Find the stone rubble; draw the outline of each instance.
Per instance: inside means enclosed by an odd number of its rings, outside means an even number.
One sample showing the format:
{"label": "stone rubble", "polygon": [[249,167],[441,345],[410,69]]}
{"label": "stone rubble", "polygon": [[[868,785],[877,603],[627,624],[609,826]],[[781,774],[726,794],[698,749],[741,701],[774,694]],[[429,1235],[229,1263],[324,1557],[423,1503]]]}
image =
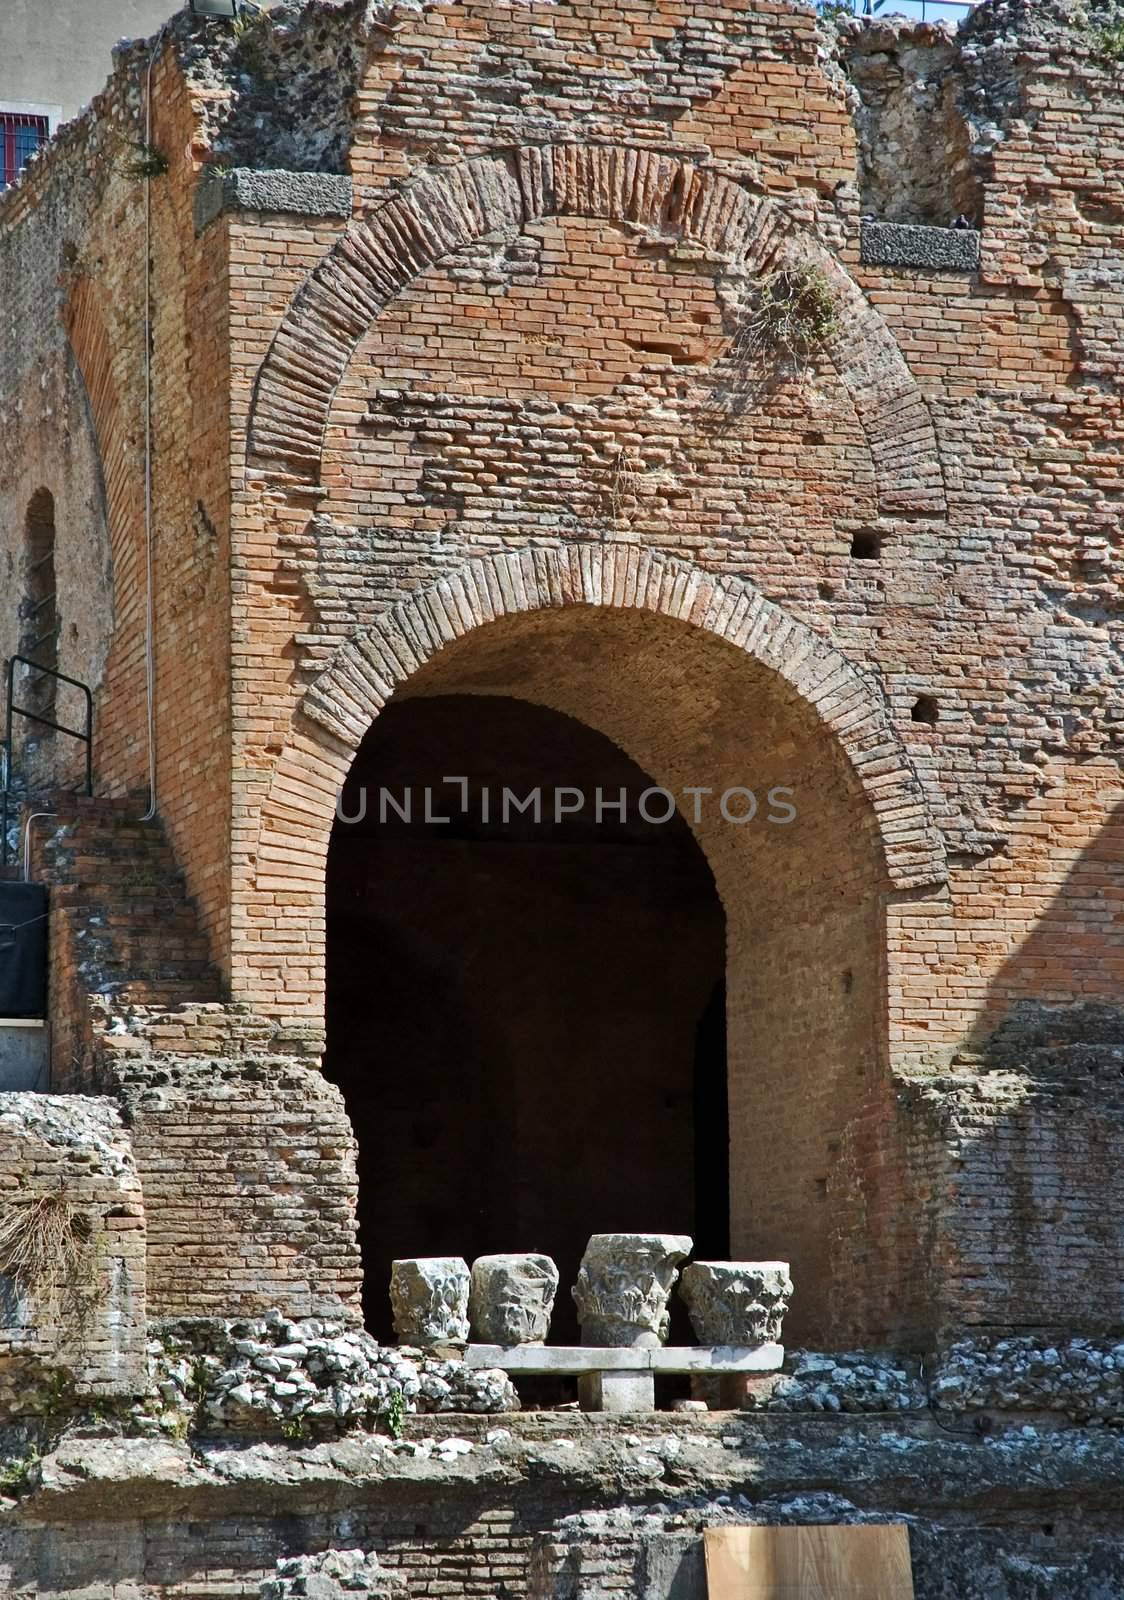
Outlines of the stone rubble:
{"label": "stone rubble", "polygon": [[1058,1412],[1073,1420],[1124,1422],[1124,1342],[1099,1341],[1078,1337],[1053,1343],[1029,1335],[982,1343],[965,1340],[954,1343],[942,1357],[929,1386],[935,1405],[950,1411],[1003,1410]]}
{"label": "stone rubble", "polygon": [[920,1410],[928,1407],[928,1394],[917,1372],[918,1363],[889,1355],[861,1351],[832,1354],[796,1350],[787,1355],[783,1374],[750,1389],[745,1404],[749,1410],[805,1412],[878,1412]]}
{"label": "stone rubble", "polygon": [[1030,1335],[990,1340],[960,1340],[943,1352],[935,1364],[925,1369],[917,1358],[867,1351],[829,1353],[800,1350],[788,1352],[782,1374],[752,1386],[745,1408],[762,1411],[867,1413],[932,1409],[945,1413],[1012,1412],[1053,1413],[1074,1422],[1124,1423],[1124,1343],[1079,1337],[1053,1342],[1047,1337]]}
{"label": "stone rubble", "polygon": [[[148,1345],[152,1390],[148,1401],[131,1412],[131,1423],[140,1431],[182,1432],[188,1417],[197,1429],[240,1433],[335,1432],[388,1425],[393,1412],[502,1414],[520,1409],[515,1388],[505,1372],[473,1370],[408,1347],[384,1347],[356,1328],[315,1319],[289,1323],[275,1313],[257,1322],[207,1323],[205,1339],[198,1326],[172,1325]],[[1077,1424],[1124,1424],[1124,1342],[1022,1336],[996,1340],[959,1340],[928,1368],[916,1357],[864,1350],[841,1352],[789,1351],[781,1373],[756,1380],[745,1398],[744,1409],[760,1412],[863,1414],[934,1411],[947,1414],[1046,1413]],[[10,1408],[13,1415],[38,1415],[50,1386],[24,1375],[23,1404]],[[422,1454],[457,1452],[456,1440],[420,1441],[400,1446]]]}
{"label": "stone rubble", "polygon": [[501,1371],[467,1369],[458,1362],[437,1359],[414,1347],[381,1347],[368,1333],[343,1323],[311,1318],[291,1322],[275,1310],[261,1319],[207,1324],[204,1337],[198,1328],[175,1324],[149,1346],[155,1393],[162,1408],[159,1425],[176,1432],[190,1416],[200,1431],[302,1435],[384,1425],[393,1431],[405,1413],[502,1413],[519,1410],[518,1396],[508,1376]]}
{"label": "stone rubble", "polygon": [[289,1558],[278,1561],[276,1575],[261,1584],[259,1600],[337,1600],[351,1594],[374,1596],[381,1600],[393,1600],[408,1593],[404,1577],[382,1567],[376,1554],[353,1550],[330,1550],[321,1554]]}

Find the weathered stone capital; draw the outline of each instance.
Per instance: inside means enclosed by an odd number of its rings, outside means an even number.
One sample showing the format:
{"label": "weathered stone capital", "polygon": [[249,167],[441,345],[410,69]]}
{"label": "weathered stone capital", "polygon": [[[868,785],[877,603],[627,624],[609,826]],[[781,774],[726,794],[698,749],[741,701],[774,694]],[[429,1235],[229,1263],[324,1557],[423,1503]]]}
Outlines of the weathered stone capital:
{"label": "weathered stone capital", "polygon": [[686,1304],[694,1332],[701,1344],[747,1346],[778,1342],[793,1287],[787,1262],[695,1262],[685,1267],[678,1291]]}
{"label": "weathered stone capital", "polygon": [[470,1276],[467,1264],[462,1258],[409,1258],[393,1261],[390,1290],[395,1329],[401,1343],[423,1347],[447,1341],[458,1342],[468,1339],[468,1306]]}
{"label": "weathered stone capital", "polygon": [[505,1346],[542,1343],[546,1341],[559,1280],[558,1268],[550,1257],[539,1254],[499,1254],[479,1257],[472,1265],[469,1316],[473,1336],[480,1342]]}
{"label": "weathered stone capital", "polygon": [[667,1300],[677,1277],[677,1265],[690,1254],[693,1242],[689,1236],[658,1234],[622,1234],[597,1234],[590,1238],[573,1292],[585,1345],[624,1347],[663,1344],[667,1339],[669,1323]]}

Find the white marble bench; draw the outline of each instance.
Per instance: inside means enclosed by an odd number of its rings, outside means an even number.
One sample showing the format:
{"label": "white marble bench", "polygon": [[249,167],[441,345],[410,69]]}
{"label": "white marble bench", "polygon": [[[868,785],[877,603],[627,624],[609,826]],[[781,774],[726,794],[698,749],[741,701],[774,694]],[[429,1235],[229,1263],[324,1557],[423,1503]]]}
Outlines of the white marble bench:
{"label": "white marble bench", "polygon": [[583,1410],[613,1412],[648,1411],[655,1409],[655,1374],[677,1374],[725,1376],[779,1371],[784,1361],[784,1347],[776,1343],[750,1347],[722,1346],[676,1347],[615,1347],[524,1345],[506,1347],[497,1345],[468,1344],[462,1353],[465,1366],[476,1369],[500,1369],[515,1375],[577,1375]]}

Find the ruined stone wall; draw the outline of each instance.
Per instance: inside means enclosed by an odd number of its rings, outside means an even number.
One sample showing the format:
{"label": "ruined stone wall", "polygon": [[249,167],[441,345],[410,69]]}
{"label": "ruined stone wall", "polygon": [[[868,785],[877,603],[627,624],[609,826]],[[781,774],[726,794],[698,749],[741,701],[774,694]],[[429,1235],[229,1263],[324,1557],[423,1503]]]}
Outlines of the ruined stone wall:
{"label": "ruined stone wall", "polygon": [[[579,7],[541,24],[470,6],[398,17],[374,43],[351,160],[358,213],[282,323],[260,323],[240,351],[247,399],[256,380],[248,487],[234,553],[255,608],[235,706],[254,704],[243,767],[263,765],[236,826],[234,984],[268,1008],[317,1010],[324,828],[305,824],[330,793],[322,758],[333,745],[286,715],[344,639],[470,559],[538,542],[594,541],[687,557],[707,573],[742,575],[871,674],[953,858],[949,886],[889,898],[849,862],[858,812],[816,832],[805,904],[788,870],[773,913],[756,883],[728,898],[733,957],[758,974],[753,995],[731,996],[731,1048],[747,1065],[733,1104],[746,1147],[734,1181],[752,1184],[742,1247],[778,1251],[769,1217],[783,1218],[808,1304],[825,1304],[824,1275],[796,1241],[806,1234],[853,1284],[858,1260],[880,1285],[895,1254],[912,1276],[865,1325],[908,1322],[929,1270],[900,1219],[904,1177],[878,1042],[846,1031],[887,1005],[891,1063],[988,1031],[1016,996],[1112,993],[1122,954],[1110,893],[1121,785],[1110,742],[1115,600],[1105,539],[1070,595],[1033,554],[1072,515],[1107,526],[1101,506],[1044,486],[1073,476],[1070,451],[1054,452],[1059,417],[1080,436],[1097,496],[1115,494],[1112,459],[1095,450],[1089,410],[1115,417],[1115,400],[1077,366],[1055,256],[1032,282],[1010,263],[1011,218],[989,233],[1004,180],[967,152],[966,61],[937,36],[890,30],[891,69],[914,49],[914,77],[939,65],[939,114],[948,118],[947,189],[934,190],[941,154],[916,123],[900,164],[931,162],[908,197],[861,188],[849,117],[879,92],[876,37],[857,33],[833,66],[816,54],[810,17],[741,6],[658,30],[630,15],[576,62],[566,48],[589,24]],[[779,260],[815,260],[825,246],[866,291],[869,322],[853,316],[838,279],[845,327],[802,378],[748,364],[736,333],[756,285]],[[889,220],[950,223],[944,203],[985,219],[983,274],[864,266],[859,208],[874,203]],[[270,231],[243,218],[237,287],[278,312],[330,235],[295,227],[284,272]],[[694,163],[782,201],[740,257],[728,255],[729,214],[696,198]],[[796,718],[768,757],[756,727],[755,773],[799,768],[786,739],[809,737]],[[834,1103],[814,1117],[786,1116],[784,1086]],[[1022,133],[1009,98],[994,113],[1012,122],[995,162],[1015,162]],[[303,772],[283,765],[267,798],[270,745],[296,746]],[[293,642],[287,697],[269,662]],[[1029,544],[1012,539],[1012,502],[1024,504]],[[793,136],[793,119],[817,130],[818,148]],[[654,151],[685,157],[679,176]],[[258,366],[278,325],[272,366]]]}
{"label": "ruined stone wall", "polygon": [[360,1275],[354,1236],[354,1139],[338,1094],[313,1065],[271,1056],[240,1058],[224,1067],[212,1057],[185,1057],[165,1065],[142,1056],[137,1060],[118,1057],[115,1088],[125,1108],[149,1216],[148,1289],[153,1315],[192,1316],[259,1313],[280,1305],[291,1315],[357,1315]]}
{"label": "ruined stone wall", "polygon": [[[0,643],[5,655],[17,648],[26,583],[24,537],[27,501],[41,487],[55,495],[60,668],[95,690],[95,780],[98,794],[145,794],[148,781],[146,658],[148,576],[145,524],[145,309],[146,197],[151,207],[152,312],[153,566],[157,773],[160,806],[202,910],[205,930],[220,949],[225,925],[227,694],[230,649],[223,535],[228,494],[225,259],[216,235],[197,251],[190,216],[195,171],[185,158],[197,126],[191,91],[167,58],[153,61],[153,151],[143,150],[143,108],[149,49],[138,45],[121,54],[108,90],[0,202],[0,249],[6,312],[0,381],[6,448],[0,475],[0,535],[12,599]],[[82,747],[55,734],[25,774],[39,794],[79,788],[83,774]],[[63,722],[82,727],[82,702],[74,690],[62,689],[57,703]]]}
{"label": "ruined stone wall", "polygon": [[[294,293],[346,230],[338,216],[272,218],[244,211],[189,237],[185,214],[195,171],[179,152],[247,160],[254,123],[258,164],[339,165],[343,145],[314,143],[311,104],[328,95],[323,66],[333,40],[365,85],[347,126],[357,214],[373,218],[401,186],[455,179],[465,160],[551,142],[671,153],[778,201],[770,245],[747,271],[693,233],[670,189],[662,223],[638,198],[630,213],[579,158],[552,177],[553,195],[473,242],[398,251],[407,286],[370,300],[342,264],[331,290],[348,325],[341,358],[313,339],[289,381],[302,393],[315,492],[283,481],[263,499],[259,469],[287,449],[259,403],[255,474],[238,494],[235,645],[233,981],[251,999],[281,984],[291,1005],[319,1006],[315,955],[303,965],[288,910],[303,910],[314,942],[321,917],[318,850],[254,870],[280,816],[256,823],[303,687],[357,625],[479,551],[575,537],[642,543],[751,580],[876,675],[958,861],[955,900],[902,908],[890,932],[890,1008],[895,1045],[916,1054],[1002,1011],[1013,990],[1009,968],[1035,923],[1036,840],[1077,810],[1110,845],[1119,790],[1111,760],[1090,783],[1088,762],[1111,736],[1113,541],[1104,501],[1115,493],[1115,457],[1101,446],[1114,412],[1111,360],[1113,157],[1095,131],[1117,116],[1114,82],[1087,37],[1007,66],[1008,43],[975,24],[970,50],[908,31],[856,34],[831,63],[811,17],[779,6],[735,7],[654,27],[649,14],[617,14],[591,54],[572,56],[594,16],[574,7],[543,25],[469,6],[397,14],[360,39],[355,7],[259,29],[233,49],[219,28],[178,46],[189,77],[180,91],[160,67],[160,143],[176,157],[153,189],[158,245],[157,383],[165,533],[160,560],[162,801],[218,955],[226,956],[226,806],[210,811],[224,787],[227,643],[200,619],[222,614],[226,511],[222,462],[223,262],[229,258],[236,450],[261,363]],[[981,276],[861,264],[857,152],[871,107],[929,50],[940,56],[941,103],[978,135],[971,163],[985,203]],[[735,332],[755,282],[779,259],[817,257],[823,245],[848,268],[902,350],[936,434],[909,424],[898,456],[885,454],[906,390],[855,343],[854,318],[804,381],[746,382]],[[106,780],[131,786],[143,779],[139,620],[120,609],[141,596],[135,498],[126,508],[134,549],[118,557],[115,692],[100,709]],[[113,308],[114,403],[136,405],[136,298],[121,223],[139,227],[138,197],[103,152],[94,165],[124,198],[109,267],[127,293],[97,296],[80,246],[71,290],[84,349],[95,347],[93,301]],[[1080,99],[1095,88],[1099,106],[1079,156],[1039,173]],[[1109,993],[1118,979],[1095,928],[1073,990]],[[36,228],[49,181],[37,170],[7,208]],[[874,194],[884,214],[934,221],[935,207]],[[1094,924],[1101,883],[1065,902],[1073,920]],[[1075,834],[1055,870],[1063,882],[1090,841]],[[937,727],[910,718],[920,694],[937,700]],[[105,481],[127,498],[136,477],[112,462]],[[135,116],[137,57],[122,67],[122,89]],[[284,63],[296,62],[291,105],[276,91]],[[107,128],[96,118],[70,137],[77,149]],[[656,163],[634,194],[661,192]]]}
{"label": "ruined stone wall", "polygon": [[[761,0],[693,14],[581,4],[525,9],[461,0],[396,10],[315,6],[238,34],[181,17],[157,73],[157,138],[170,170],[153,180],[158,791],[164,818],[230,991],[269,1015],[322,1023],[325,859],[335,790],[376,711],[467,638],[531,614],[540,693],[682,781],[729,769],[704,738],[721,711],[691,681],[698,639],[733,644],[748,678],[744,748],[780,705],[760,767],[778,774],[835,745],[809,816],[819,879],[791,874],[755,923],[753,874],[736,874],[715,834],[706,851],[744,922],[743,977],[760,927],[776,936],[757,989],[735,998],[740,1072],[751,1083],[757,1025],[773,1084],[799,1058],[819,1114],[805,1124],[778,1104],[800,1156],[782,1211],[806,1235],[829,1206],[875,1282],[887,1260],[912,1263],[900,1307],[931,1287],[917,1229],[956,1279],[950,1305],[994,1271],[993,1306],[1014,1282],[1027,1320],[1057,1303],[1039,1275],[948,1231],[946,1171],[956,1095],[915,1138],[907,1117],[909,1070],[988,1037],[1014,1003],[1118,998],[1124,967],[1117,881],[1120,854],[1117,275],[1119,86],[1089,30],[1037,35],[1025,6],[983,6],[955,47],[922,30],[821,37],[812,13]],[[35,239],[33,277],[63,261],[68,327],[98,435],[114,569],[114,631],[99,703],[100,782],[119,793],[146,777],[138,300],[143,190],[115,165],[136,130],[139,54],[131,54],[108,101],[0,206],[5,250]],[[567,655],[553,616],[585,610],[681,626],[647,707],[622,668],[595,680],[598,622],[581,635],[577,678],[545,671]],[[863,109],[887,94],[896,130],[931,51],[939,82],[932,117],[947,118],[948,187],[913,125],[905,158],[927,161],[910,194],[869,185],[875,140]],[[776,269],[814,271],[839,318],[805,363],[750,351],[745,332]],[[989,1170],[1016,1187],[1055,1156],[1037,1146],[1025,1160],[1001,1115],[972,1148],[991,1152],[959,1191],[969,1212],[985,1207]],[[954,249],[962,230],[908,236],[911,265],[895,265],[862,223],[867,203],[899,223],[930,223],[975,197],[982,236]],[[297,172],[202,174],[205,162]],[[1088,1218],[1076,1229],[1089,1263],[1100,1259]],[[1047,1239],[1046,1210],[1030,1209],[1028,1237]],[[740,1118],[747,1151],[764,1126]]]}
{"label": "ruined stone wall", "polygon": [[[915,1592],[923,1600],[954,1592],[965,1600],[1073,1600],[1118,1587],[1122,1566],[1119,1508],[1113,1498],[1120,1451],[1111,1433],[1065,1429],[1046,1436],[1030,1427],[990,1440],[943,1432],[926,1419],[799,1418],[746,1419],[425,1418],[412,1421],[400,1443],[376,1436],[321,1445],[68,1436],[48,1452],[5,1511],[0,1576],[10,1594],[68,1597],[102,1584],[122,1591],[141,1583],[160,1600],[259,1600],[300,1590],[262,1587],[301,1570],[322,1595],[444,1596],[451,1600],[567,1600],[574,1595],[662,1600],[704,1600],[702,1537],[707,1526],[903,1522],[909,1530]],[[339,1581],[362,1558],[366,1588]],[[846,1492],[824,1491],[824,1482],[845,1482]]]}
{"label": "ruined stone wall", "polygon": [[5,1410],[34,1411],[35,1386],[52,1378],[67,1391],[77,1385],[84,1395],[131,1394],[143,1385],[146,1341],[145,1220],[140,1180],[120,1113],[110,1100],[8,1093],[0,1097],[0,1188],[4,1197],[3,1273],[0,1277],[0,1400]]}
{"label": "ruined stone wall", "polygon": [[[854,84],[813,52],[813,19],[781,10],[736,7],[654,33],[631,17],[575,65],[564,42],[588,23],[579,10],[551,20],[554,44],[512,17],[469,7],[397,18],[376,40],[351,161],[360,216],[375,220],[397,186],[451,183],[463,159],[555,138],[598,146],[620,137],[625,106],[629,148],[671,150],[782,197],[790,250],[800,255],[825,242],[854,275],[899,345],[937,431],[932,444],[910,423],[911,455],[881,466],[902,400],[854,391],[854,371],[866,360],[844,335],[811,377],[746,393],[732,336],[746,282],[669,207],[661,227],[643,207],[619,214],[612,173],[578,157],[550,177],[561,217],[535,218],[530,175],[523,209],[480,240],[445,249],[423,236],[434,220],[463,239],[451,188],[420,203],[416,236],[405,212],[377,248],[400,292],[379,288],[359,237],[317,293],[339,307],[340,356],[291,316],[292,381],[313,407],[290,433],[259,383],[257,459],[278,469],[276,509],[247,504],[246,534],[273,517],[283,568],[260,565],[245,693],[256,696],[246,766],[286,735],[282,697],[264,735],[256,699],[283,638],[296,639],[294,697],[356,626],[471,555],[528,540],[598,537],[685,554],[708,570],[741,572],[874,674],[956,859],[952,893],[890,908],[889,1003],[894,1051],[916,1055],[1000,1017],[1012,994],[1041,980],[1032,937],[1041,917],[1042,850],[1062,917],[1084,930],[1062,959],[1070,992],[1110,993],[1119,980],[1119,945],[1102,937],[1105,876],[1087,865],[1091,850],[1112,857],[1120,785],[1114,759],[1088,764],[1111,739],[1117,585],[1109,583],[1115,457],[1097,444],[1118,402],[1074,356],[1072,315],[1060,292],[1068,261],[1025,206],[1011,216],[1010,193],[1047,154],[1064,114],[1043,105],[1024,127],[1017,96],[993,94],[994,154],[972,168],[986,198],[983,275],[862,266],[850,109],[870,87],[873,47]],[[287,837],[250,894],[250,854],[285,831],[286,789],[279,791],[260,837],[238,824],[236,982],[259,999],[283,947],[268,949],[285,905],[306,906],[317,939],[319,848]],[[277,309],[326,235],[293,230],[289,272],[279,274],[273,242],[245,222],[244,288]],[[987,91],[1005,45],[982,41],[987,70],[940,44],[950,107]],[[1064,166],[1065,195],[1109,184],[1090,124],[1088,167]],[[1065,71],[1101,88],[1106,76],[1087,41]],[[240,355],[250,384],[271,332],[262,325]],[[286,1006],[316,977],[290,958]],[[1042,100],[1050,67],[1037,57],[1024,93]],[[1011,258],[1015,234],[1041,259],[1032,275]],[[793,135],[793,117],[820,134],[814,178],[810,143]],[[1054,551],[1072,542],[1078,567],[1059,576]],[[461,192],[466,217],[489,201]],[[263,781],[246,809],[268,805]]]}
{"label": "ruined stone wall", "polygon": [[[0,421],[6,442],[0,465],[0,563],[6,601],[0,621],[0,652],[5,660],[23,651],[28,635],[29,578],[26,533],[28,509],[34,495],[45,489],[53,498],[55,517],[54,559],[59,620],[58,667],[95,687],[102,681],[114,626],[105,477],[94,428],[93,399],[62,326],[60,278],[76,265],[76,239],[89,225],[91,208],[108,182],[107,165],[120,137],[113,125],[129,120],[120,86],[102,102],[102,120],[72,164],[89,175],[83,185],[48,184],[41,166],[4,199],[0,235],[0,274],[4,287],[4,320],[0,351]],[[26,778],[49,776],[53,767],[70,778],[81,774],[81,752],[75,744],[19,723],[16,772]],[[79,700],[67,690],[58,699],[59,720],[81,728]],[[21,679],[20,704],[30,701]]]}

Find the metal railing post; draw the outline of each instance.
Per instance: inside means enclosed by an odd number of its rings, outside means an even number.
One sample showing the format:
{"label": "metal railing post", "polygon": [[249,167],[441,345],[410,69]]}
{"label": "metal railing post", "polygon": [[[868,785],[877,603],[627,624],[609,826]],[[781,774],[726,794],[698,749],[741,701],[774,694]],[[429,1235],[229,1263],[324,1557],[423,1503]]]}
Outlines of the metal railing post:
{"label": "metal railing post", "polygon": [[[0,865],[8,866],[10,858],[8,835],[13,779],[14,749],[14,720],[16,716],[78,740],[85,745],[85,791],[87,796],[93,796],[93,728],[94,718],[92,692],[85,683],[55,669],[44,667],[22,655],[13,655],[7,662],[5,678],[6,685],[3,751],[4,763],[0,793]],[[17,665],[22,665],[43,676],[76,688],[82,694],[84,705],[84,724],[81,730],[72,728],[15,703],[15,672]]]}

